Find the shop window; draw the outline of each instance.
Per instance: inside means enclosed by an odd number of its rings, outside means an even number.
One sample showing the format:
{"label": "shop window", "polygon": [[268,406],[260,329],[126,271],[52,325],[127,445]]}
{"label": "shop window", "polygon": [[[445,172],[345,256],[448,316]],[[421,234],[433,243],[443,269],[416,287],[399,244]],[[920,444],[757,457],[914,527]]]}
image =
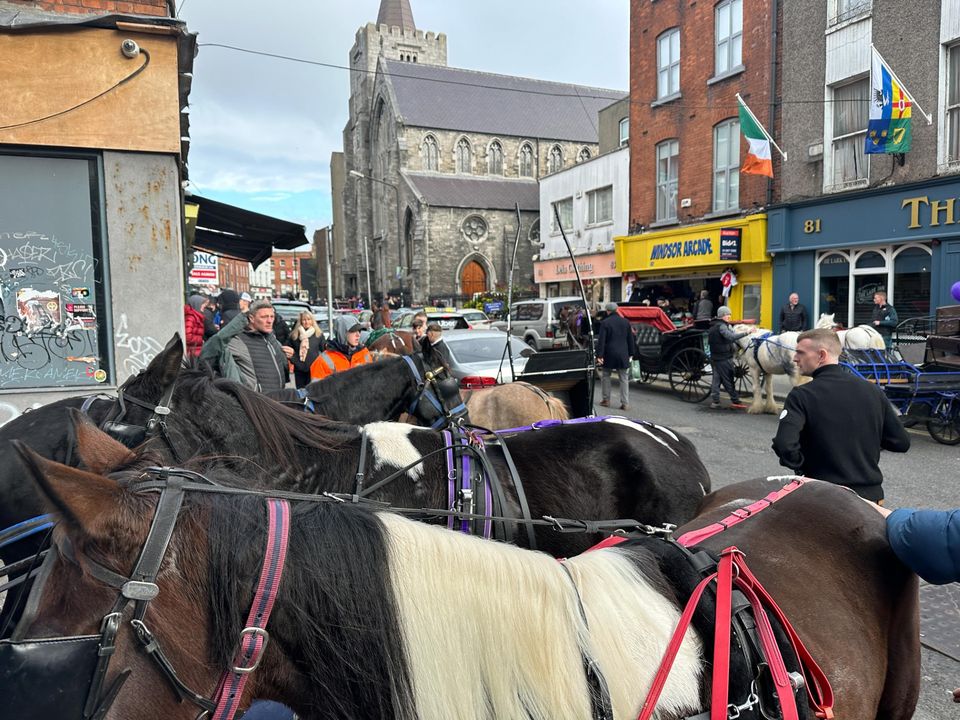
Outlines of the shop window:
{"label": "shop window", "polygon": [[112,382],[110,304],[105,289],[105,256],[101,209],[99,161],[95,156],[0,154],[0,266],[3,272],[0,297],[0,389],[94,386]]}
{"label": "shop window", "polygon": [[714,130],[714,181],[713,208],[714,212],[721,212],[729,210],[735,210],[739,208],[739,189],[740,125],[738,120],[730,120],[718,124]]}
{"label": "shop window", "polygon": [[931,313],[931,274],[932,260],[931,251],[925,247],[907,247],[897,254],[894,261],[894,305],[901,321],[912,317],[928,317]]}
{"label": "shop window", "polygon": [[718,76],[738,68],[742,63],[742,0],[724,0],[715,7],[715,74]]}
{"label": "shop window", "polygon": [[846,323],[850,283],[850,265],[847,256],[839,253],[830,253],[819,260],[818,264],[820,280],[819,285],[819,314],[835,314],[835,322]]}
{"label": "shop window", "polygon": [[855,82],[833,88],[832,99],[832,184],[835,189],[841,189],[845,186],[858,185],[867,180],[869,171],[865,147],[869,107],[869,77]]}
{"label": "shop window", "polygon": [[678,140],[669,140],[657,145],[656,151],[657,169],[657,202],[656,215],[657,221],[677,220],[678,175],[678,164],[679,144]]}
{"label": "shop window", "polygon": [[664,33],[658,38],[657,45],[658,79],[657,94],[658,100],[680,94],[680,32],[678,27]]}
{"label": "shop window", "polygon": [[761,284],[742,284],[742,311],[741,316],[744,321],[752,321],[756,323],[760,323],[761,307]]}

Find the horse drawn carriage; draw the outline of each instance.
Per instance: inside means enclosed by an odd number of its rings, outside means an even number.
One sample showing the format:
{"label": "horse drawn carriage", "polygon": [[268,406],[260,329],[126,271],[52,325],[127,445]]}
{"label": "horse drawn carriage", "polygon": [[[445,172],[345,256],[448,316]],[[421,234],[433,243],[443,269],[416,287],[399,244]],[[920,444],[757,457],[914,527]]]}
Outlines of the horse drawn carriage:
{"label": "horse drawn carriage", "polygon": [[949,445],[960,445],[960,305],[938,308],[932,323],[928,325],[923,362],[918,365],[905,360],[900,353],[876,349],[846,350],[841,358],[841,364],[853,373],[880,386],[887,397],[900,412],[904,423],[908,427],[924,422],[930,435],[938,442]]}
{"label": "horse drawn carriage", "polygon": [[660,307],[621,305],[617,311],[630,322],[636,341],[639,370],[638,380],[642,383],[652,382],[660,373],[667,376],[672,390],[682,400],[693,403],[701,402],[709,396],[712,377],[709,361],[706,331],[692,326],[677,327]]}

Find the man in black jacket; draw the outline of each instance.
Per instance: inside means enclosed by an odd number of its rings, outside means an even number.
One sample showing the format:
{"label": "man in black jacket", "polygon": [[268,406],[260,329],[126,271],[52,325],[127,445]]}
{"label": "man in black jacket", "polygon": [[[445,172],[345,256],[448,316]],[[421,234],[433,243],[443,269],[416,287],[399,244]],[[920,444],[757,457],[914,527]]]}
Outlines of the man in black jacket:
{"label": "man in black jacket", "polygon": [[618,306],[612,302],[606,305],[607,316],[600,325],[597,346],[597,362],[601,367],[601,389],[602,399],[600,405],[606,407],[610,406],[611,388],[611,373],[616,370],[619,380],[620,410],[628,410],[629,376],[628,370],[631,358],[634,353],[635,343],[629,321],[617,312]]}
{"label": "man in black jacket", "polygon": [[788,303],[781,308],[779,319],[779,332],[795,331],[801,332],[807,329],[809,322],[806,307],[799,302],[799,297],[797,293],[790,293]]}
{"label": "man in black jacket", "polygon": [[746,405],[742,403],[739,397],[734,379],[734,358],[736,341],[750,334],[749,332],[735,333],[730,324],[731,310],[728,306],[721,306],[717,312],[717,318],[712,321],[708,334],[708,339],[710,350],[710,362],[713,374],[712,379],[711,392],[712,398],[711,409],[720,409],[720,392],[721,384],[730,397],[732,409],[745,409]]}
{"label": "man in black jacket", "polygon": [[893,407],[879,387],[845,371],[837,362],[842,348],[836,333],[827,329],[816,329],[799,334],[794,359],[802,375],[814,378],[811,382],[795,387],[787,397],[773,446],[781,464],[803,475],[849,487],[866,499],[879,503],[883,500],[882,475],[878,464],[881,449],[904,453],[910,448],[910,439]]}

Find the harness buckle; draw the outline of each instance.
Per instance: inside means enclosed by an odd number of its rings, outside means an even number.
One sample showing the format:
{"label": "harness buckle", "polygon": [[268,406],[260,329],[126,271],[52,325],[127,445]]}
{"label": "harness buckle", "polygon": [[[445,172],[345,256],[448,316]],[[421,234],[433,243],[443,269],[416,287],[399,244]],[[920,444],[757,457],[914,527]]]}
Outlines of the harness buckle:
{"label": "harness buckle", "polygon": [[759,704],[759,697],[753,690],[748,696],[745,702],[742,705],[728,704],[728,720],[736,720],[740,717],[741,711],[750,710],[754,707]]}
{"label": "harness buckle", "polygon": [[157,405],[154,409],[154,413],[158,415],[168,415],[171,413],[171,409],[169,407],[161,405]]}
{"label": "harness buckle", "polygon": [[139,601],[148,601],[152,600],[159,594],[159,587],[154,583],[130,580],[121,587],[121,592],[124,597],[130,600]]}
{"label": "harness buckle", "polygon": [[240,634],[239,642],[242,652],[242,645],[245,636],[262,637],[262,643],[257,651],[256,644],[252,649],[253,655],[251,658],[253,664],[243,667],[233,666],[230,671],[237,674],[247,674],[251,673],[257,669],[263,657],[270,638],[269,632],[264,628],[252,626],[243,629]]}

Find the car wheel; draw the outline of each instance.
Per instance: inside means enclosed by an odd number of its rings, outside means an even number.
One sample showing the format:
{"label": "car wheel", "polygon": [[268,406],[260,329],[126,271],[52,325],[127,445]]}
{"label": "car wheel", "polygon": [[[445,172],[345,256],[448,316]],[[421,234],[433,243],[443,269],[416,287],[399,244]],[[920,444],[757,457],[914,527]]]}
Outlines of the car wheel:
{"label": "car wheel", "polygon": [[536,339],[532,337],[525,339],[526,344],[530,347],[535,351],[538,351],[538,345]]}

